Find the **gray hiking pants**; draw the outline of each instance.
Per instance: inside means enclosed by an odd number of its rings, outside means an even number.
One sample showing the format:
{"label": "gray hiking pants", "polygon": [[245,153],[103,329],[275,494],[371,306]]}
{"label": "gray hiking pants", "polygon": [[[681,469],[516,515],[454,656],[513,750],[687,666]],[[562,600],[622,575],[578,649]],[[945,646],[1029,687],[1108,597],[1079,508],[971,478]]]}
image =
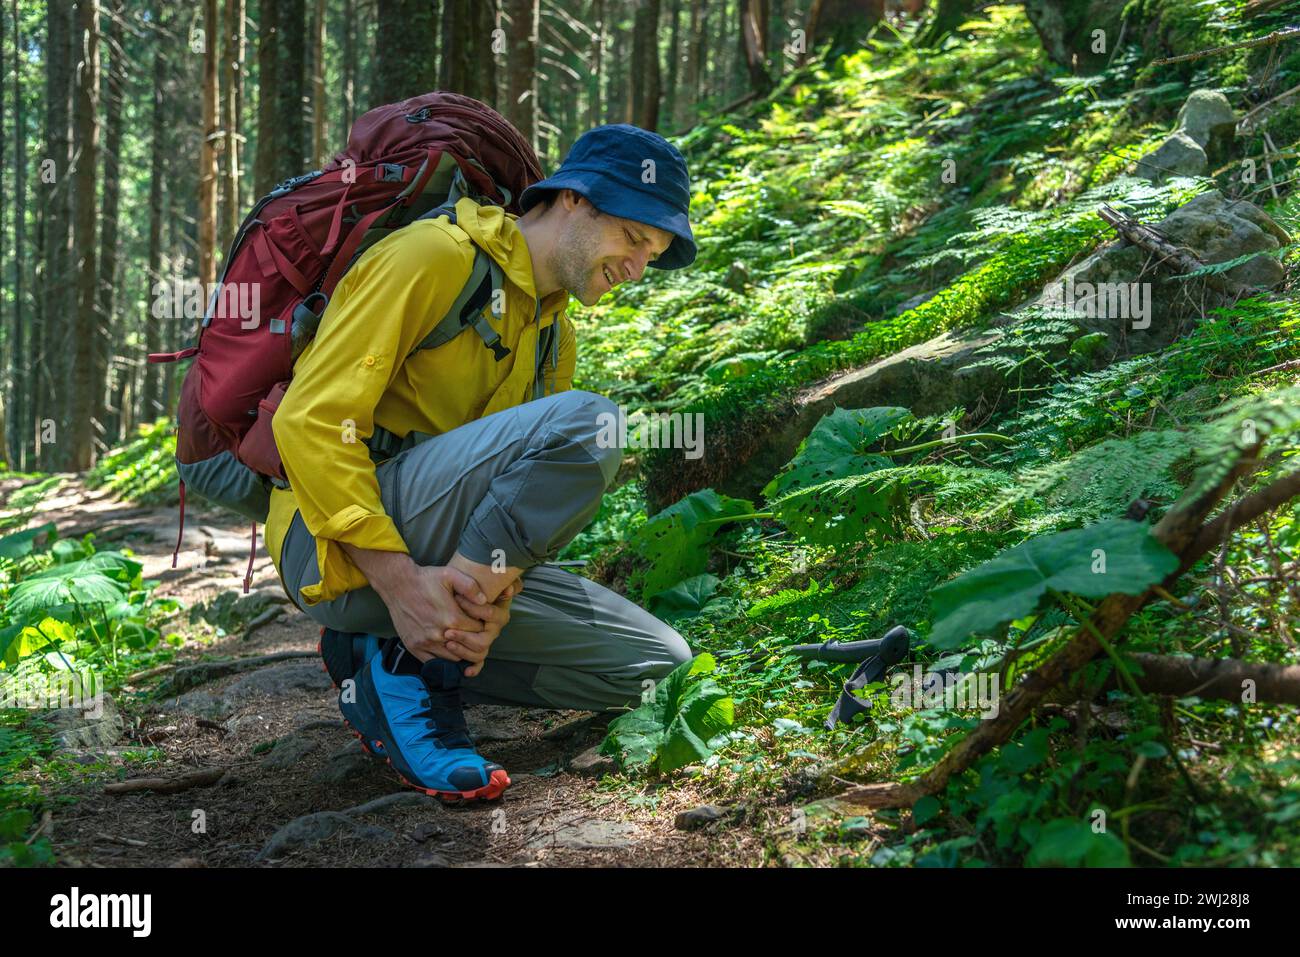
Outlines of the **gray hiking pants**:
{"label": "gray hiking pants", "polygon": [[[465,702],[601,711],[638,705],[646,679],[659,680],[692,655],[684,639],[672,628],[610,589],[546,563],[590,522],[619,465],[622,451],[597,446],[598,415],[618,412],[611,400],[585,391],[566,391],[490,415],[425,441],[377,465],[376,474],[383,504],[419,565],[444,565],[457,550],[474,561],[491,564],[494,550],[503,550],[507,565],[525,568],[523,591],[512,600],[509,621],[491,647],[481,672],[461,684]],[[356,588],[331,601],[308,606],[301,601],[301,588],[320,582],[315,540],[296,513],[282,543],[281,573],[294,601],[316,622],[336,630],[388,636],[396,635],[387,607],[372,587]]]}

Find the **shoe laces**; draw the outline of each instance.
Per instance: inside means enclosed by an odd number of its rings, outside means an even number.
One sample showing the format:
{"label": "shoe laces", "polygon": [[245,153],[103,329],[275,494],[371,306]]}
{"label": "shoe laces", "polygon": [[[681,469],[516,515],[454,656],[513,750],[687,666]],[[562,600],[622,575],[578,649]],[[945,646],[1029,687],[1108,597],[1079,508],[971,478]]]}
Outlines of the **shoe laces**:
{"label": "shoe laces", "polygon": [[459,688],[434,691],[427,688],[421,698],[422,708],[426,715],[425,726],[444,747],[473,749],[475,745],[469,734]]}

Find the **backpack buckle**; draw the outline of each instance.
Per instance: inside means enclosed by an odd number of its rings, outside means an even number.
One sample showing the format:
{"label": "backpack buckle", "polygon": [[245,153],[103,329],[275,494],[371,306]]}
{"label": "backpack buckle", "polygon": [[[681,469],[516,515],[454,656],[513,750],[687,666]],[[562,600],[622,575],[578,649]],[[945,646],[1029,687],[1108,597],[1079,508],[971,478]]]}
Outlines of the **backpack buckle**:
{"label": "backpack buckle", "polygon": [[382,163],[377,171],[379,181],[384,182],[402,182],[404,178],[405,167],[399,164]]}

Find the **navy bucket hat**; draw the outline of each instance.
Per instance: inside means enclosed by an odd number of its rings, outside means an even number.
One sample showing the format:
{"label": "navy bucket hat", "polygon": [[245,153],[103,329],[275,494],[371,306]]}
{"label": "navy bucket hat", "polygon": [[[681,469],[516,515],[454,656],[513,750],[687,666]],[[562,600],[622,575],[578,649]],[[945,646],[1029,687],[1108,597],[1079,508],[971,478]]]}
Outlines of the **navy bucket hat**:
{"label": "navy bucket hat", "polygon": [[677,269],[691,264],[696,256],[696,248],[688,217],[690,197],[689,174],[682,154],[660,135],[625,123],[595,127],[578,138],[555,174],[527,188],[519,199],[524,212],[541,201],[546,192],[569,188],[583,196],[599,211],[663,229],[676,237],[662,255],[648,265],[662,269]]}

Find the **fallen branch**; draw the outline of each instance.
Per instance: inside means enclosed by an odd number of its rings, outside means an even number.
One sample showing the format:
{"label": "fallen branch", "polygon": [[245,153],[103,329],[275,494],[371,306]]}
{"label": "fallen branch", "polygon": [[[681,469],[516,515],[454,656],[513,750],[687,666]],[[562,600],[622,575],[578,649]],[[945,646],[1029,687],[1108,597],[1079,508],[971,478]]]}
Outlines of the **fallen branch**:
{"label": "fallen branch", "polygon": [[1262,13],[1270,11],[1280,6],[1284,3],[1290,2],[1290,0],[1252,0],[1242,12],[1243,16],[1248,17],[1252,17]]}
{"label": "fallen branch", "polygon": [[[1300,705],[1300,667],[1229,659],[1188,658],[1135,652],[1127,657],[1142,670],[1142,675],[1135,675],[1136,684],[1142,692],[1183,697],[1195,696],[1203,698],[1242,702],[1245,681],[1254,681],[1255,700],[1264,703]],[[1119,686],[1113,673],[1101,687],[1102,692]]]}
{"label": "fallen branch", "polygon": [[1289,371],[1300,368],[1300,359],[1293,359],[1249,374],[1252,376],[1268,374],[1285,371]]}
{"label": "fallen branch", "polygon": [[[1112,594],[1100,602],[1087,625],[1078,626],[1059,652],[1026,674],[1003,699],[998,715],[965,736],[946,752],[933,767],[912,782],[859,785],[832,798],[829,803],[871,809],[912,806],[923,796],[936,794],[944,788],[952,776],[966,770],[983,755],[1007,741],[1053,689],[1103,651],[1097,635],[1108,641],[1121,631],[1131,616],[1156,595],[1151,588],[1140,595]],[[1180,500],[1151,531],[1151,535],[1180,557],[1180,567],[1161,583],[1167,589],[1229,532],[1260,514],[1254,507],[1281,494],[1272,490],[1277,486],[1300,489],[1300,474],[1279,481],[1230,508],[1218,519],[1206,525],[1207,517],[1240,477],[1254,470],[1261,442],[1247,449],[1215,486],[1196,497]]]}
{"label": "fallen branch", "polygon": [[1238,49],[1245,49],[1273,45],[1291,39],[1300,38],[1300,27],[1275,31],[1262,37],[1186,54],[1151,61],[1150,66],[1158,66],[1193,61]]}
{"label": "fallen branch", "polygon": [[281,605],[276,605],[263,611],[249,622],[242,637],[243,640],[247,640],[259,629],[285,614],[286,609]]}
{"label": "fallen branch", "polygon": [[1290,105],[1292,100],[1300,95],[1300,84],[1251,109],[1239,122],[1236,129],[1237,135],[1248,135],[1254,131],[1255,127],[1266,123],[1273,112],[1286,107]]}
{"label": "fallen branch", "polygon": [[116,795],[146,791],[163,794],[172,794],[217,783],[226,773],[226,768],[209,768],[191,772],[172,778],[152,777],[135,779],[107,784],[104,788],[104,793]]}
{"label": "fallen branch", "polygon": [[[1126,216],[1107,204],[1103,204],[1097,211],[1099,217],[1114,228],[1123,239],[1157,257],[1161,263],[1171,266],[1178,273],[1185,274],[1204,268],[1207,264],[1169,241],[1166,237],[1153,228]],[[1225,295],[1234,297],[1252,288],[1217,274],[1206,274],[1201,277],[1209,287]]]}
{"label": "fallen branch", "polygon": [[317,651],[293,650],[265,655],[200,663],[177,669],[166,685],[163,694],[178,694],[204,683],[234,674],[256,669],[269,664],[287,660],[318,657]]}

